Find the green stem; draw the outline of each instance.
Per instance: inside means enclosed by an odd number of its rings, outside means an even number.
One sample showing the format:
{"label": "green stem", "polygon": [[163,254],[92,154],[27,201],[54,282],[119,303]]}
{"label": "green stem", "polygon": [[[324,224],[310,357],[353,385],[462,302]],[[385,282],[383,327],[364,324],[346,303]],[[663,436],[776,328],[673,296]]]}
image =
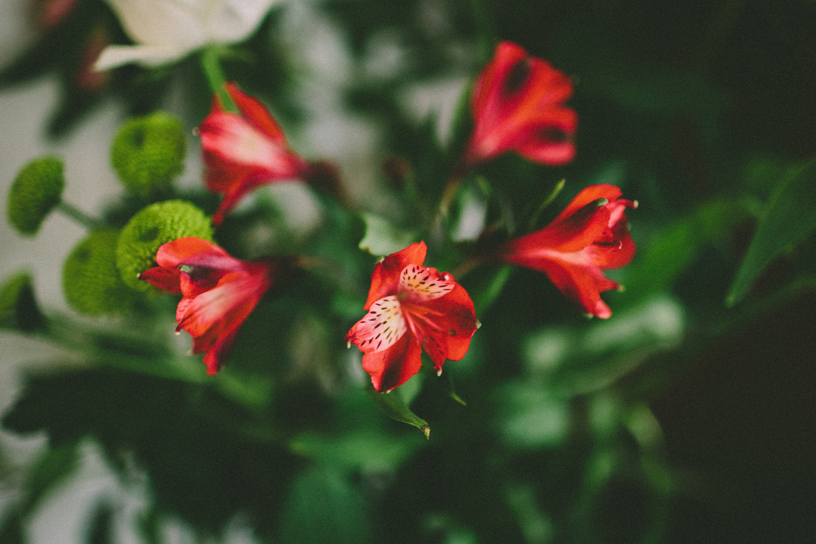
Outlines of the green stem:
{"label": "green stem", "polygon": [[454,175],[448,182],[444,190],[440,201],[439,210],[439,214],[442,216],[447,216],[451,205],[461,185],[463,180],[462,176]]}
{"label": "green stem", "polygon": [[90,230],[98,229],[104,226],[104,223],[96,219],[89,216],[80,210],[74,207],[74,206],[63,201],[61,201],[57,204],[56,208],[67,216],[80,224]]}
{"label": "green stem", "polygon": [[209,83],[211,89],[218,97],[223,107],[229,111],[235,112],[239,111],[225,89],[226,77],[220,62],[221,51],[219,46],[212,45],[202,50],[200,57],[201,65],[204,73]]}
{"label": "green stem", "polygon": [[532,231],[535,230],[536,224],[543,210],[553,202],[562,190],[565,184],[565,179],[561,179],[555,186],[548,197],[545,199],[531,217],[528,226],[528,231]]}
{"label": "green stem", "polygon": [[64,348],[88,355],[91,361],[110,367],[146,375],[189,383],[202,383],[207,379],[192,370],[175,363],[172,353],[165,347],[139,336],[123,334],[113,331],[100,331],[81,326],[65,316],[49,316],[46,328],[41,334],[42,339]]}

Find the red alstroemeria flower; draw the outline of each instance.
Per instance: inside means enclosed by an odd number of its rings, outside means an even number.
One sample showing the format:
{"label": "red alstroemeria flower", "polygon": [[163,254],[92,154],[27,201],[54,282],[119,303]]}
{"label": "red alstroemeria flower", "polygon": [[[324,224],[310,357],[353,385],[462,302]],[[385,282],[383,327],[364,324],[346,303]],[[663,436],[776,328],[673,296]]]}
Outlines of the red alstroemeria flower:
{"label": "red alstroemeria flower", "polygon": [[427,353],[439,373],[445,360],[461,360],[469,349],[470,341],[478,326],[472,301],[466,291],[448,273],[439,273],[436,269],[422,266],[428,248],[421,241],[387,257],[375,266],[368,298],[364,307],[369,312],[350,329],[345,338],[349,344],[354,343],[364,352],[362,363],[364,370],[369,373],[375,390],[380,392],[390,390],[402,384],[420,370],[422,349]]}
{"label": "red alstroemeria flower", "polygon": [[260,186],[278,181],[309,178],[311,170],[310,163],[298,155],[289,147],[282,130],[268,111],[258,100],[243,93],[233,83],[226,83],[226,91],[240,112],[236,113],[225,110],[218,100],[214,100],[212,111],[199,126],[204,161],[206,166],[205,184],[207,189],[224,197],[213,218],[213,224],[218,225],[243,196]]}
{"label": "red alstroemeria flower", "polygon": [[544,273],[567,298],[579,304],[591,315],[608,319],[612,313],[610,309],[600,298],[600,293],[612,289],[619,289],[620,285],[604,276],[603,270],[619,268],[629,263],[635,253],[635,246],[630,235],[625,209],[637,207],[637,202],[620,199],[621,193],[619,188],[609,185],[594,185],[584,189],[576,196],[556,219],[543,229],[506,243],[499,249],[499,260],[527,267]]}
{"label": "red alstroemeria flower", "polygon": [[497,46],[493,58],[482,71],[476,80],[471,98],[471,110],[474,120],[474,128],[463,158],[463,168],[467,169],[509,151],[513,151],[532,161],[548,165],[560,165],[571,161],[576,153],[572,137],[577,127],[577,114],[562,104],[573,94],[572,81],[563,73],[553,68],[547,61],[529,56],[523,48],[511,42],[502,42]]}
{"label": "red alstroemeria flower", "polygon": [[240,327],[272,283],[277,264],[273,261],[243,261],[235,258],[214,244],[199,238],[186,237],[161,245],[156,256],[158,266],[141,273],[140,278],[165,291],[184,296],[177,307],[176,318],[178,322],[177,331],[184,330],[194,338],[192,353],[206,353],[203,360],[210,375],[216,374],[226,361],[229,352]]}

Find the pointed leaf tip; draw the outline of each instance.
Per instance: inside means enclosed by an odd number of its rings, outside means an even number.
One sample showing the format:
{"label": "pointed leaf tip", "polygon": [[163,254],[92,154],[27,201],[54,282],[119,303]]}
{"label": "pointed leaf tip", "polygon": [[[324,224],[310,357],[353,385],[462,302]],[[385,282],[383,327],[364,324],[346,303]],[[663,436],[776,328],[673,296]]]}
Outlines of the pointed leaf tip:
{"label": "pointed leaf tip", "polygon": [[372,400],[376,406],[388,416],[397,421],[411,425],[417,428],[421,431],[428,437],[430,430],[428,423],[424,420],[413,413],[405,402],[399,390],[391,390],[387,392],[380,393],[374,390],[373,385],[369,384],[366,387],[366,392]]}
{"label": "pointed leaf tip", "polygon": [[794,169],[779,181],[762,217],[748,249],[726,297],[726,307],[732,307],[747,295],[752,285],[771,262],[781,254],[792,249],[816,229],[816,193],[812,190],[816,177],[816,159]]}

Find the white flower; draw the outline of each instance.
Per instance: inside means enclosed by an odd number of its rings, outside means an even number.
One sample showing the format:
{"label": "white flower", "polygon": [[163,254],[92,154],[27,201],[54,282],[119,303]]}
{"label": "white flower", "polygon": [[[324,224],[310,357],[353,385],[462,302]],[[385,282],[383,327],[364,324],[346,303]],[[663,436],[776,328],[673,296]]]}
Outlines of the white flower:
{"label": "white flower", "polygon": [[125,31],[136,44],[131,46],[113,45],[106,47],[95,64],[95,69],[100,71],[135,62],[144,66],[153,67],[179,60],[191,52],[213,43],[234,43],[244,39],[254,32],[270,8],[283,0],[106,0],[117,15]]}

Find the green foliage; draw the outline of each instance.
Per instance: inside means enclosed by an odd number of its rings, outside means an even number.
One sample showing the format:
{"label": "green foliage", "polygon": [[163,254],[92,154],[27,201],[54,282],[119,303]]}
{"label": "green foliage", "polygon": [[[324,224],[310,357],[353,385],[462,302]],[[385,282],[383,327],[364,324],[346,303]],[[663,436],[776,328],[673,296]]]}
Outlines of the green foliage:
{"label": "green foliage", "polygon": [[816,193],[813,189],[816,178],[816,161],[811,161],[803,166],[797,167],[780,180],[759,223],[758,227],[726,298],[726,302],[730,307],[741,300],[748,292],[753,281],[757,278],[773,259],[784,252],[793,250],[816,226]]}
{"label": "green foliage", "polygon": [[116,265],[123,281],[128,287],[145,292],[156,291],[151,285],[138,279],[139,274],[156,265],[155,259],[156,253],[161,245],[182,237],[193,236],[212,241],[213,232],[209,217],[193,204],[182,200],[171,200],[151,204],[135,214],[121,231],[118,238],[116,250]]}
{"label": "green foliage", "polygon": [[16,177],[11,187],[7,200],[7,215],[9,223],[21,234],[30,236],[37,233],[46,217],[60,201],[65,184],[62,160],[55,157],[45,156],[31,161],[23,167]]}
{"label": "green foliage", "polygon": [[45,322],[36,301],[30,273],[22,271],[5,280],[0,286],[0,328],[16,329],[25,332],[31,332],[42,328]]}
{"label": "green foliage", "polygon": [[392,391],[380,393],[376,392],[370,384],[367,384],[366,391],[377,407],[394,420],[411,425],[417,428],[428,438],[430,434],[430,427],[426,421],[416,415],[411,411],[403,397],[403,386]]}
{"label": "green foliage", "polygon": [[294,479],[286,500],[286,507],[282,510],[278,537],[279,541],[295,544],[304,544],[316,542],[331,542],[339,544],[364,544],[371,541],[371,524],[368,518],[366,505],[363,496],[343,475],[326,467],[317,466],[304,471]]}
{"label": "green foliage", "polygon": [[[34,37],[29,48],[0,71],[0,87],[52,76],[60,90],[46,126],[49,136],[62,135],[110,97],[127,116],[144,116],[123,125],[110,157],[128,192],[100,213],[107,229],[124,228],[116,239],[115,266],[128,288],[150,290],[136,275],[153,265],[160,245],[184,235],[213,240],[240,259],[293,254],[303,270],[273,285],[239,329],[226,368],[207,377],[199,356],[175,354],[189,348],[189,334],[172,343],[177,297],[144,297],[109,330],[38,310],[29,273],[14,275],[0,286],[0,328],[36,333],[70,352],[70,362],[26,370],[24,386],[3,418],[4,431],[48,438],[48,446],[30,465],[1,472],[3,486],[20,488],[3,509],[0,542],[24,542],[37,509],[74,474],[81,446],[97,444],[122,482],[145,481],[150,497],[140,520],[144,542],[161,542],[163,519],[178,518],[201,542],[223,540],[230,523],[245,523],[259,542],[640,543],[807,541],[814,532],[812,376],[814,277],[816,259],[813,140],[813,2],[750,0],[691,7],[684,2],[535,2],[330,0],[299,5],[282,3],[243,44],[218,45],[204,63],[270,106],[294,148],[337,163],[344,190],[333,194],[306,187],[305,209],[268,187],[260,189],[213,231],[208,216],[221,196],[172,184],[183,168],[185,128],[198,125],[212,106],[212,95],[197,55],[158,70],[127,66],[101,75],[94,90],[77,85],[86,44],[100,34],[116,44],[129,41],[103,0],[79,0],[67,19]],[[376,259],[421,239],[429,245],[427,265],[452,273],[471,296],[481,325],[464,360],[446,363],[440,378],[428,368],[389,394],[373,393],[356,349],[347,350],[342,338],[362,313]],[[471,97],[474,78],[500,40],[513,40],[570,75],[576,89],[567,103],[579,115],[576,161],[554,169],[508,153],[460,177],[459,158],[473,128]],[[637,251],[631,264],[607,274],[627,290],[602,294],[614,313],[608,320],[585,320],[544,274],[484,261],[498,243],[545,226],[584,186],[614,184],[640,206],[627,212]],[[113,230],[93,230],[70,254],[63,273],[68,304],[83,312],[113,309],[135,293],[109,290]],[[86,541],[106,543],[122,512],[103,498],[86,521]],[[182,118],[153,113],[172,87]],[[35,232],[48,211],[39,208],[12,218]],[[348,118],[353,128],[339,136],[315,129]],[[47,157],[39,166],[52,180],[61,179],[60,161]],[[356,126],[373,135],[358,155]],[[57,181],[47,207],[58,203],[62,182]],[[350,157],[335,157],[336,146],[353,149]],[[435,101],[415,100],[430,88]]]}
{"label": "green foliage", "polygon": [[157,507],[181,516],[200,527],[216,533],[237,511],[247,512],[262,530],[270,531],[277,509],[297,464],[296,459],[274,441],[274,431],[260,414],[254,414],[235,404],[211,387],[194,385],[127,372],[91,368],[30,376],[21,396],[3,419],[3,427],[25,434],[46,431],[52,447],[66,448],[91,435],[103,448],[111,465],[127,472],[127,460],[122,451],[132,451],[138,464],[148,470]]}
{"label": "green foliage", "polygon": [[663,226],[651,236],[647,246],[640,248],[637,260],[622,274],[627,290],[626,296],[633,299],[639,299],[672,289],[679,277],[693,265],[707,246],[725,243],[735,230],[750,218],[750,209],[745,201],[728,198],[700,204],[693,212]]}
{"label": "green foliage", "polygon": [[62,285],[66,300],[71,307],[78,312],[92,316],[124,313],[132,308],[136,293],[123,282],[116,265],[116,249],[119,232],[114,230],[93,231],[76,245],[63,263]]}
{"label": "green foliage", "polygon": [[111,149],[111,163],[125,187],[131,192],[147,198],[168,193],[173,179],[183,171],[186,148],[186,140],[181,120],[164,112],[158,111],[147,116],[131,119],[122,125],[114,138]]}

